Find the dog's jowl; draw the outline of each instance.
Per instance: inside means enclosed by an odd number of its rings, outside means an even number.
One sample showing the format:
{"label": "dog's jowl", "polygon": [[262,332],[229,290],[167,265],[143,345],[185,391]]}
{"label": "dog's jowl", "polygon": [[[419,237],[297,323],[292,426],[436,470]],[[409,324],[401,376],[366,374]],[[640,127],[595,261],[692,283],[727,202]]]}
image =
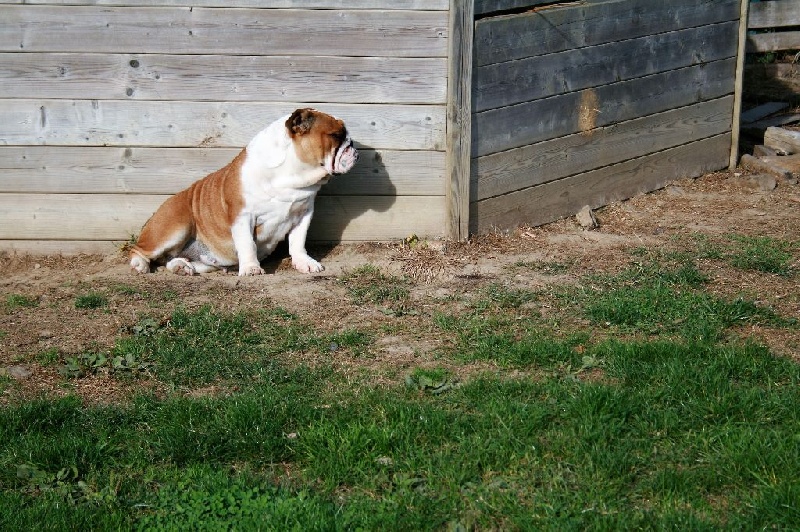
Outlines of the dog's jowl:
{"label": "dog's jowl", "polygon": [[167,269],[175,273],[190,275],[238,266],[238,275],[257,275],[265,273],[259,264],[287,235],[293,266],[303,272],[318,272],[324,268],[307,254],[305,247],[306,236],[313,213],[315,196],[331,176],[349,171],[357,161],[358,154],[342,121],[315,109],[299,109],[290,115],[277,120],[258,133],[233,161],[165,201],[145,225],[130,255],[130,268],[139,273],[149,273],[153,264],[165,262]]}

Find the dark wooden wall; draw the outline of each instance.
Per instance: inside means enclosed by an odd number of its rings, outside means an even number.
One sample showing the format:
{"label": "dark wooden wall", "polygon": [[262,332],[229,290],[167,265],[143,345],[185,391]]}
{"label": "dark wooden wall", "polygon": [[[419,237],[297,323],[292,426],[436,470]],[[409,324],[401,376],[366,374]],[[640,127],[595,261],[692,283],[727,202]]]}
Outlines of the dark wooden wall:
{"label": "dark wooden wall", "polygon": [[746,99],[755,102],[774,100],[782,100],[794,105],[800,105],[800,58],[796,54],[800,47],[800,0],[772,0],[759,2],[751,2],[748,23],[749,32],[747,42],[748,55],[744,78],[744,94]]}
{"label": "dark wooden wall", "polygon": [[[479,232],[526,223],[539,224],[573,214],[586,205],[596,207],[664,186],[670,180],[684,176],[694,176],[729,166],[741,0],[591,0],[578,3],[538,6],[503,13],[478,15],[475,28],[471,143],[473,156],[470,184],[470,231]],[[520,2],[505,0],[507,7],[519,8]]]}

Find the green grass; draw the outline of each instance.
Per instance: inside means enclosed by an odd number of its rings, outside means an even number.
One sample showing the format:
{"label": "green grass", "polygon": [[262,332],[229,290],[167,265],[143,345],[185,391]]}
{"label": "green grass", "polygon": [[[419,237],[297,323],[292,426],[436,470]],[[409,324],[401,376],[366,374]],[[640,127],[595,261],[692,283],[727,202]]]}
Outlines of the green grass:
{"label": "green grass", "polygon": [[108,306],[108,299],[102,294],[95,292],[91,292],[80,295],[75,298],[75,308],[80,309],[96,309]]}
{"label": "green grass", "polygon": [[[342,359],[373,355],[376,332],[348,325],[334,331],[317,329],[316,321],[277,307],[231,313],[208,306],[194,310],[177,307],[166,321],[141,315],[107,351],[74,355],[72,380],[103,369],[114,378],[153,380],[161,386],[159,394],[142,391],[126,401],[106,405],[88,404],[73,395],[16,400],[0,405],[0,530],[59,529],[467,530],[794,529],[800,521],[800,365],[739,334],[743,323],[790,329],[798,324],[774,310],[744,299],[726,300],[707,293],[711,278],[688,253],[635,252],[631,266],[613,275],[583,277],[574,288],[537,292],[499,283],[481,285],[459,306],[431,298],[437,310],[391,320],[391,334],[436,338],[435,363],[381,374],[380,385],[372,380],[368,369],[354,373],[343,368]],[[343,277],[342,284],[352,304],[408,305],[410,283],[367,265]],[[539,310],[545,304],[552,315],[574,316],[559,328]],[[38,355],[39,362],[53,364],[60,355],[56,350]],[[296,362],[313,359],[313,368]]]}
{"label": "green grass", "polygon": [[[382,389],[345,385],[329,370],[272,368],[269,383],[231,396],[201,399],[140,397],[128,406],[87,407],[74,398],[34,401],[2,409],[0,420],[1,507],[17,509],[0,517],[3,529],[18,529],[46,519],[62,528],[136,525],[161,529],[188,523],[247,524],[262,518],[265,528],[382,528],[439,529],[446,526],[520,528],[714,528],[792,527],[797,521],[800,405],[798,365],[773,357],[765,348],[752,344],[724,347],[658,342],[629,343],[609,341],[590,347],[591,354],[602,360],[608,383],[582,382],[557,376],[533,380],[478,377],[441,395],[427,394],[405,387]],[[336,402],[328,402],[320,387],[337,381]],[[20,466],[42,472],[40,481],[18,474]],[[278,481],[286,463],[293,464],[293,477]]]}
{"label": "green grass", "polygon": [[384,303],[396,303],[404,301],[409,298],[408,282],[404,279],[382,273],[380,269],[370,264],[366,264],[349,272],[339,280],[346,287],[348,295],[353,302],[357,304],[371,303],[375,304]]}
{"label": "green grass", "polygon": [[597,325],[615,327],[625,333],[643,333],[649,335],[675,335],[691,341],[719,341],[727,331],[736,326],[757,324],[775,327],[796,327],[796,320],[784,318],[776,314],[773,310],[746,299],[725,300],[707,293],[703,289],[709,281],[709,277],[698,269],[691,258],[685,255],[672,255],[662,261],[658,260],[636,264],[616,275],[591,277],[587,286],[577,298],[583,302],[585,316]]}
{"label": "green grass", "polygon": [[694,254],[699,258],[721,260],[734,267],[743,270],[787,276],[794,274],[793,254],[797,249],[797,243],[766,236],[750,236],[735,234],[728,234],[722,239],[712,239],[702,234],[694,234],[689,244],[694,248]]}
{"label": "green grass", "polygon": [[337,352],[343,349],[361,353],[372,341],[370,334],[354,329],[347,329],[331,334],[317,334],[294,315],[279,307],[251,313],[219,314],[209,306],[191,312],[179,307],[163,327],[150,318],[142,318],[132,329],[133,334],[119,339],[108,357],[130,357],[147,365],[159,379],[174,386],[200,386],[218,382],[258,386],[270,383],[270,373],[275,367],[275,360],[284,354],[311,350],[320,353]]}
{"label": "green grass", "polygon": [[771,273],[785,276],[792,274],[792,250],[796,247],[788,242],[768,237],[755,237],[739,235],[730,235],[731,247],[728,256],[729,262],[735,267],[746,270],[752,270],[767,273]]}
{"label": "green grass", "polygon": [[10,310],[18,308],[33,308],[37,307],[39,303],[38,298],[20,294],[10,294],[6,296],[6,308]]}

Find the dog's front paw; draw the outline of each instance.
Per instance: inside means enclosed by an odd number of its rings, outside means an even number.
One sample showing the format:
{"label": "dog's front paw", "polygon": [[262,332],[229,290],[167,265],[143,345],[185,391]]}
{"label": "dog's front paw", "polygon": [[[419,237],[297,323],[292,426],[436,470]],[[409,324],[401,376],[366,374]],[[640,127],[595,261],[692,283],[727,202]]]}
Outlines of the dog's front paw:
{"label": "dog's front paw", "polygon": [[301,272],[306,273],[314,273],[323,271],[324,267],[320,263],[309,256],[300,256],[296,258],[292,257],[292,264],[294,268]]}
{"label": "dog's front paw", "polygon": [[257,262],[256,264],[244,265],[240,265],[238,276],[251,276],[262,275],[266,273],[260,266]]}
{"label": "dog's front paw", "polygon": [[138,255],[134,255],[131,259],[130,264],[131,269],[135,272],[140,274],[144,274],[149,273],[150,269],[149,261]]}

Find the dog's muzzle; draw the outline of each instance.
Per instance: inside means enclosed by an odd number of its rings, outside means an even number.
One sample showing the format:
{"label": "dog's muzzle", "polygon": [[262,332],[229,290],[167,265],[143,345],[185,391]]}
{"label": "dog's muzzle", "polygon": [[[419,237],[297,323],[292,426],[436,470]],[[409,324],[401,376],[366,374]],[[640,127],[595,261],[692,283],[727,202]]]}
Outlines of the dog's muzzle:
{"label": "dog's muzzle", "polygon": [[348,172],[355,164],[358,160],[359,154],[357,150],[354,146],[352,140],[348,137],[339,147],[337,150],[333,160],[333,168],[331,174],[342,174]]}

